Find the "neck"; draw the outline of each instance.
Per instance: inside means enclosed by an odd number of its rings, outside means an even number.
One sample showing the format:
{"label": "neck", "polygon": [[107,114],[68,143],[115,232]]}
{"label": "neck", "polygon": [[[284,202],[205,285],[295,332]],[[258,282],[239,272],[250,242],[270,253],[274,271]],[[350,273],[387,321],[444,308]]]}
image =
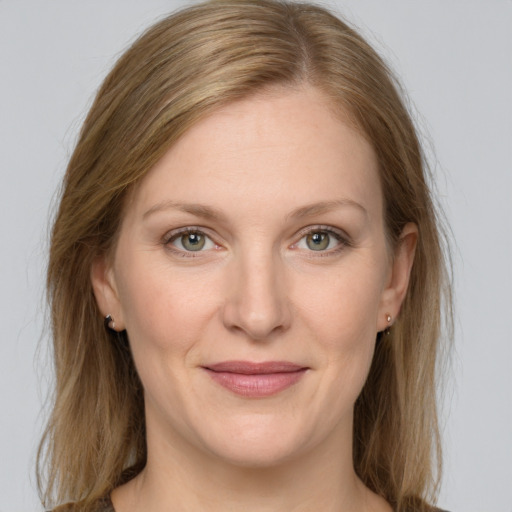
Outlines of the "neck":
{"label": "neck", "polygon": [[383,500],[369,491],[356,476],[352,465],[351,436],[334,443],[330,440],[297,457],[265,467],[243,467],[204,453],[192,447],[177,443],[161,443],[148,434],[148,462],[145,469],[134,479],[113,492],[112,497],[116,512],[156,512],[174,510],[200,510],[206,512],[223,512],[227,510],[243,510],[247,512],[311,512],[320,510],[324,512],[387,511],[391,510]]}

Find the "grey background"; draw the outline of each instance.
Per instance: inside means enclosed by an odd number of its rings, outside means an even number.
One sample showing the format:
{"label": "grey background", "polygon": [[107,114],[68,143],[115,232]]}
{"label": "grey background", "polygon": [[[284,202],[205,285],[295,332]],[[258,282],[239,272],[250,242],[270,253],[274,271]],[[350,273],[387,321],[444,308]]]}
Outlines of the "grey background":
{"label": "grey background", "polygon": [[[444,412],[446,468],[440,504],[451,511],[512,511],[512,348],[510,322],[512,318],[512,6],[511,0],[432,0],[425,2],[402,0],[325,1],[356,23],[398,72],[419,114],[417,118],[436,163],[434,167],[440,195],[455,237],[454,256],[456,287],[456,349],[452,364],[453,379],[445,388],[447,403]],[[44,329],[44,275],[50,205],[94,91],[120,52],[141,30],[167,12],[190,2],[154,0],[79,1],[75,0],[0,0],[0,229],[2,244],[0,255],[0,309],[2,329],[0,357],[0,511],[39,511],[33,473],[34,457],[43,417],[41,410],[51,372],[46,357]]]}

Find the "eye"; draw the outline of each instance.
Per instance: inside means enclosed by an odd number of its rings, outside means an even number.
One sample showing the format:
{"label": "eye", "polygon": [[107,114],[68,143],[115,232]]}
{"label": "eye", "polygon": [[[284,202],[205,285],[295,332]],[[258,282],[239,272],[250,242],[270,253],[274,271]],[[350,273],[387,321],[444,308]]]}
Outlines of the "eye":
{"label": "eye", "polygon": [[338,248],[341,248],[347,244],[342,235],[331,229],[323,228],[322,229],[316,228],[305,233],[299,241],[295,245],[296,248],[301,249],[318,252],[325,252],[334,251]]}
{"label": "eye", "polygon": [[195,230],[187,229],[186,231],[182,231],[170,236],[166,242],[166,244],[171,245],[177,250],[187,252],[197,252],[212,249],[216,247],[215,243],[204,233],[199,230]]}

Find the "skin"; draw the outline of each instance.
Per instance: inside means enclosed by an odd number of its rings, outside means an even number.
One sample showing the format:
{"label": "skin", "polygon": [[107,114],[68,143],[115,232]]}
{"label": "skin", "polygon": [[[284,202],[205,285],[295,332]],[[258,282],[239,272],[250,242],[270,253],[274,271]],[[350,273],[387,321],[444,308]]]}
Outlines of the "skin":
{"label": "skin", "polygon": [[[375,154],[370,144],[346,123],[331,114],[327,100],[313,87],[271,91],[227,106],[191,128],[150,171],[130,199],[123,220],[112,264],[99,259],[92,270],[93,288],[102,313],[114,316],[116,330],[126,329],[145,394],[148,450],[148,465],[140,475],[111,495],[117,512],[173,510],[344,511],[391,511],[389,504],[366,488],[354,473],[352,461],[353,405],[363,386],[371,364],[377,332],[388,327],[387,315],[396,318],[407,288],[417,235],[415,225],[406,225],[398,247],[392,251],[386,242],[382,198]],[[242,397],[213,381],[203,367],[226,360],[292,362],[308,368],[299,382],[274,395],[262,398]],[[187,251],[180,230],[187,227],[206,235],[203,251]],[[329,236],[327,248],[320,251],[306,236],[311,233]]]}

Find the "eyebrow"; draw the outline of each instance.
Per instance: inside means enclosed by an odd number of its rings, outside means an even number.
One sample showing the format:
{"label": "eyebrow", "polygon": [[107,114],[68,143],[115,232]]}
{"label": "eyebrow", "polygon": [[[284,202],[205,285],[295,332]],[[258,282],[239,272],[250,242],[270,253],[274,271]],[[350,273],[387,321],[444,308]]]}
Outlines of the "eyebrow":
{"label": "eyebrow", "polygon": [[209,206],[200,204],[188,203],[179,203],[172,201],[164,201],[155,205],[146,211],[143,215],[143,220],[157,212],[173,209],[187,213],[206,219],[224,219],[225,217],[223,213],[219,209]]}
{"label": "eyebrow", "polygon": [[[220,209],[206,205],[191,203],[179,203],[172,201],[164,201],[155,205],[146,211],[143,215],[143,220],[158,212],[173,209],[187,213],[209,220],[225,220],[225,216]],[[368,212],[361,204],[353,200],[346,198],[336,200],[325,201],[314,203],[297,208],[287,215],[288,218],[297,219],[322,214],[343,207],[354,207],[361,211],[368,218]]]}
{"label": "eyebrow", "polygon": [[354,207],[361,211],[368,218],[368,211],[359,203],[351,199],[344,198],[336,200],[318,202],[298,208],[289,214],[288,217],[293,218],[300,218],[322,214],[343,207]]}

